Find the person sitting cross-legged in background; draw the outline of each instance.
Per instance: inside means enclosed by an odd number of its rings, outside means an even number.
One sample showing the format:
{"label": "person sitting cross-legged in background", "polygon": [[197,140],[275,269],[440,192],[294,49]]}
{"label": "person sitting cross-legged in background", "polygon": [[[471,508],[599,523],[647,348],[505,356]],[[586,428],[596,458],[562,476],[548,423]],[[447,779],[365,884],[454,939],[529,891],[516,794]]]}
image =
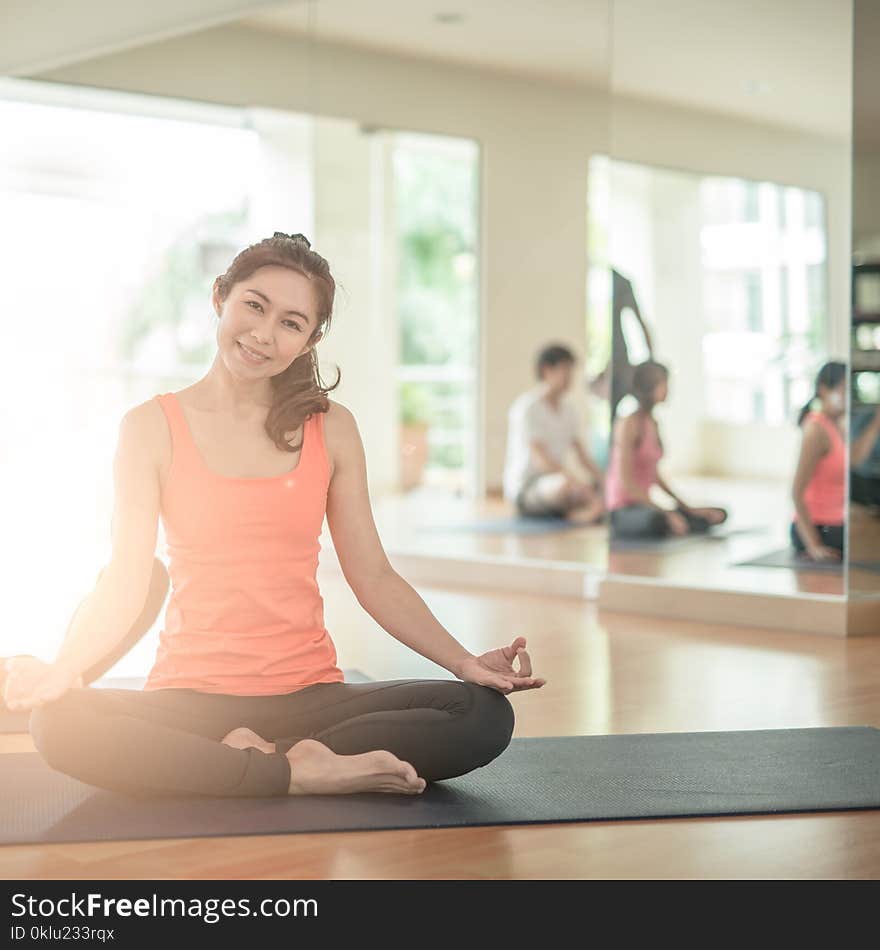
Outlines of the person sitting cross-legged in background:
{"label": "person sitting cross-legged in background", "polygon": [[[537,385],[515,399],[508,413],[508,434],[504,476],[504,497],[515,504],[520,516],[561,517],[579,523],[593,523],[604,515],[603,474],[590,455],[578,434],[580,421],[573,404],[563,396],[570,386],[576,358],[567,347],[555,343],[542,349],[536,360]],[[567,466],[567,457],[572,448],[590,477],[585,477]]]}

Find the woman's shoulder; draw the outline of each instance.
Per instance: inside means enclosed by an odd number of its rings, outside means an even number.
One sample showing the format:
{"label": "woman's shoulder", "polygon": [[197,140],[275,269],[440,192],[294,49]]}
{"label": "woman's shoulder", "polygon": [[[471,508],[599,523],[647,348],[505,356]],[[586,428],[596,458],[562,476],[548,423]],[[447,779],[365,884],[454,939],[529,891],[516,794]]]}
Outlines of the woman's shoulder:
{"label": "woman's shoulder", "polygon": [[340,460],[351,454],[352,448],[358,446],[361,441],[356,421],[352,412],[341,403],[328,399],[328,410],[322,414],[324,418],[323,422],[324,442],[331,467],[331,478]]}
{"label": "woman's shoulder", "polygon": [[328,446],[333,445],[343,447],[359,439],[359,432],[354,415],[346,406],[334,400],[328,400],[328,410],[323,414],[323,425],[325,440]]}
{"label": "woman's shoulder", "polygon": [[120,440],[124,430],[132,435],[140,445],[148,450],[152,458],[158,466],[170,453],[171,438],[168,421],[157,395],[126,409],[121,417],[119,428]]}
{"label": "woman's shoulder", "polygon": [[341,431],[350,430],[351,426],[356,426],[356,421],[352,412],[343,404],[328,398],[328,407],[327,412],[323,413],[325,429],[332,429],[335,431]]}
{"label": "woman's shoulder", "polygon": [[124,411],[122,419],[126,424],[136,427],[144,437],[153,437],[165,433],[168,428],[166,416],[158,394],[142,402],[129,407]]}
{"label": "woman's shoulder", "polygon": [[621,436],[626,437],[633,438],[641,434],[645,427],[645,421],[639,412],[635,411],[626,415],[618,416],[615,421],[614,427]]}
{"label": "woman's shoulder", "polygon": [[802,426],[805,432],[810,431],[826,432],[835,427],[835,423],[821,412],[817,411],[810,411],[804,418]]}
{"label": "woman's shoulder", "polygon": [[831,443],[831,437],[828,424],[833,425],[821,412],[809,412],[802,422],[803,441],[805,446],[815,446],[819,449],[827,449]]}

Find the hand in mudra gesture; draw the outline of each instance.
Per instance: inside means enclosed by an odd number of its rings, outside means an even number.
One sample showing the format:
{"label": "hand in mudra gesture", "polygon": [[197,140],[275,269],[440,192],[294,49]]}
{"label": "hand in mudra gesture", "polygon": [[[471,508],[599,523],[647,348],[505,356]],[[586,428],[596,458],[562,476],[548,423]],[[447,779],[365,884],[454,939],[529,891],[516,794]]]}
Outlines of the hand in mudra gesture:
{"label": "hand in mudra gesture", "polygon": [[20,655],[6,659],[3,680],[3,699],[9,709],[23,711],[33,709],[57,699],[72,687],[83,687],[82,676],[75,676],[60,665],[46,663],[35,657],[26,655]]}
{"label": "hand in mudra gesture", "polygon": [[[525,649],[526,641],[525,637],[517,637],[510,646],[496,649],[475,657],[468,658],[459,666],[458,675],[461,680],[491,687],[503,693],[528,689],[539,688],[545,684],[547,680],[533,677],[530,657]],[[519,670],[514,669],[513,663],[518,657],[519,663]]]}

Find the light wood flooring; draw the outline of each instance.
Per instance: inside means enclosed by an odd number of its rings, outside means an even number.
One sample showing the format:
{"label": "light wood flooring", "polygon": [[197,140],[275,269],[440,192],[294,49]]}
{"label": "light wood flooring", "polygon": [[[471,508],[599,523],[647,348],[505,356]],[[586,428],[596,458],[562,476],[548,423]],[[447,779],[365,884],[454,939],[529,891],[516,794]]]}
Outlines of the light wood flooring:
{"label": "light wood flooring", "polygon": [[[450,829],[134,841],[0,847],[0,877],[8,879],[267,878],[880,878],[880,811],[727,818],[617,821]],[[549,681],[543,689],[515,694],[516,736],[666,732],[880,724],[880,638],[844,639],[599,612],[594,604],[580,599],[491,591],[419,587],[420,593],[443,624],[475,653],[494,648],[521,634],[527,636],[535,671]],[[338,573],[321,569],[326,623],[336,642],[341,666],[360,669],[377,679],[449,675],[393,640],[362,610]],[[0,755],[28,747],[28,737],[0,737]]]}
{"label": "light wood flooring", "polygon": [[[739,563],[788,546],[789,510],[786,485],[774,482],[680,476],[675,482],[693,503],[720,503],[729,506],[731,535],[724,539],[695,538],[683,545],[675,542],[667,549],[654,551],[609,550],[607,526],[588,526],[536,534],[496,533],[448,529],[465,523],[512,517],[512,507],[499,498],[468,500],[425,489],[382,497],[373,504],[376,525],[388,553],[511,563],[515,565],[549,562],[583,566],[586,571],[661,580],[678,587],[712,589],[786,596],[804,594],[844,597],[847,581],[846,574],[749,565]],[[867,560],[880,557],[880,519],[858,512],[858,530],[853,533],[855,556]],[[850,584],[860,590],[880,595],[880,573],[859,572],[850,574]],[[332,540],[325,527],[322,545],[332,548]]]}

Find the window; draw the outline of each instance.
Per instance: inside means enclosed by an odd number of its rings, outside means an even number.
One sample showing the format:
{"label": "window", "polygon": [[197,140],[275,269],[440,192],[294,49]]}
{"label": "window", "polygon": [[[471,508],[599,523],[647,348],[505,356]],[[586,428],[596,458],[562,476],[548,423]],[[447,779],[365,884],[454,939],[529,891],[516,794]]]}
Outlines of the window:
{"label": "window", "polygon": [[753,182],[743,182],[735,181],[735,187],[742,188],[744,201],[744,207],[743,220],[750,222],[758,222],[760,219],[760,196],[757,183]]}
{"label": "window", "polygon": [[[719,189],[724,190],[737,180],[706,178],[701,181],[703,220],[701,228],[704,303],[708,330],[704,338],[704,368],[710,395],[707,404],[709,417],[731,422],[780,424],[790,421],[802,404],[800,380],[814,372],[827,350],[828,321],[826,244],[821,195],[770,183],[745,182],[748,199],[741,219],[712,224]],[[750,394],[748,412],[736,393]]]}
{"label": "window", "polygon": [[612,266],[631,278],[642,313],[652,330],[661,360],[669,359],[674,373],[687,365],[694,374],[694,360],[701,359],[702,418],[737,424],[765,423],[775,425],[790,423],[803,402],[803,391],[828,353],[827,245],[823,197],[816,192],[772,183],[659,169],[627,162],[609,161],[611,185],[607,258]]}
{"label": "window", "polygon": [[[74,96],[61,85],[4,80],[0,92],[0,117],[6,142],[0,161],[0,269],[15,338],[40,340],[38,379],[33,361],[11,359],[0,379],[0,405],[4,414],[3,483],[16,503],[8,508],[3,531],[16,560],[7,565],[5,653],[27,652],[51,659],[77,604],[91,590],[110,553],[110,522],[113,494],[112,461],[123,411],[159,392],[187,385],[210,357],[215,330],[209,296],[214,264],[202,254],[209,248],[240,246],[260,154],[259,135],[243,125],[243,111],[77,88]],[[149,654],[151,643],[135,647],[135,662]]]}
{"label": "window", "polygon": [[746,295],[747,328],[750,332],[759,333],[763,331],[762,308],[762,291],[760,274],[755,272],[747,272],[744,276]]}
{"label": "window", "polygon": [[[424,430],[406,437],[427,440],[424,448],[408,446],[412,452],[427,452],[423,472],[402,473],[404,488],[420,484],[468,494],[475,490],[476,421],[477,417],[476,369],[478,321],[478,200],[479,148],[472,140],[397,132],[392,138],[393,193],[398,266],[396,290],[400,340],[400,360],[396,371],[401,424]],[[406,464],[406,445],[401,464]]]}

